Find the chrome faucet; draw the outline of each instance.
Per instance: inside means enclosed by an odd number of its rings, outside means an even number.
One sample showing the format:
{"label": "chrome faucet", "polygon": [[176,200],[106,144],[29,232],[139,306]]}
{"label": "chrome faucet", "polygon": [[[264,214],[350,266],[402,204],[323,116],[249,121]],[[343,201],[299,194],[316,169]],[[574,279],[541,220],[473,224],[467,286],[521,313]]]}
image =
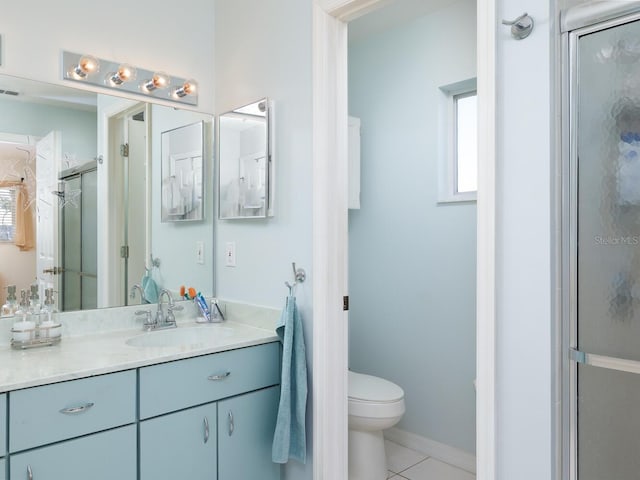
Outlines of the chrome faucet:
{"label": "chrome faucet", "polygon": [[[156,329],[171,328],[177,327],[175,319],[174,310],[182,310],[182,306],[175,306],[174,300],[169,290],[163,288],[158,297],[158,305],[156,315]],[[162,300],[165,295],[168,301],[166,316],[163,308],[163,304]]]}
{"label": "chrome faucet", "polygon": [[[145,320],[143,324],[143,330],[148,331],[164,329],[177,327],[174,311],[179,311],[184,308],[181,306],[176,306],[169,290],[163,288],[158,297],[158,305],[154,320],[151,320],[152,314],[150,310],[143,310],[135,312],[136,315],[145,315]],[[167,304],[167,310],[166,315],[163,306],[163,298],[165,295],[168,299]]]}
{"label": "chrome faucet", "polygon": [[130,292],[130,298],[133,299],[135,298],[135,295],[136,289],[139,293],[140,299],[140,305],[148,303],[147,299],[145,297],[144,292],[140,285],[139,284],[135,284],[131,287]]}

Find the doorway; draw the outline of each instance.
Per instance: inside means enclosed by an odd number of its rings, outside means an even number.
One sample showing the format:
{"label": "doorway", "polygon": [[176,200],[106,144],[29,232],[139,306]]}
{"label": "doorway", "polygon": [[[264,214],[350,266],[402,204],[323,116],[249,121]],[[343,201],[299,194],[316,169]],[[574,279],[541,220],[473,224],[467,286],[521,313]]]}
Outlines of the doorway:
{"label": "doorway", "polygon": [[[475,470],[475,432],[476,254],[477,126],[476,99],[476,1],[470,0],[451,3],[399,1],[349,22],[348,67],[350,120],[356,116],[360,134],[360,176],[349,175],[349,365],[352,370],[390,380],[404,389],[406,412],[398,425],[386,431],[390,472],[413,478],[426,478],[437,470],[442,478],[471,478]],[[359,181],[359,195],[353,194]]]}
{"label": "doorway", "polygon": [[107,272],[105,285],[102,291],[103,299],[100,306],[121,305],[129,305],[131,301],[131,287],[140,283],[145,273],[146,260],[150,258],[149,243],[150,230],[149,207],[149,190],[150,168],[148,138],[149,122],[149,106],[139,103],[132,106],[129,104],[107,114],[108,161],[105,175],[107,179],[107,192],[104,198],[108,198],[107,204],[99,206],[99,213],[108,223],[108,245],[106,249],[110,262],[105,265]]}

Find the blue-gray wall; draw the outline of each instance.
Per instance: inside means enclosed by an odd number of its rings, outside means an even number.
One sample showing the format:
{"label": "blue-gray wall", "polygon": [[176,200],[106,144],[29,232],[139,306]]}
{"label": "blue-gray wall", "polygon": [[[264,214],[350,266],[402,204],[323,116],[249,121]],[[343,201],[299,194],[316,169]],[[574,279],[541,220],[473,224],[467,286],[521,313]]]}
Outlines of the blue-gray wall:
{"label": "blue-gray wall", "polygon": [[439,87],[475,76],[476,21],[475,0],[464,0],[451,6],[397,28],[351,43],[349,49],[349,78],[350,114],[362,119],[361,210],[350,210],[349,222],[350,367],[354,370],[388,378],[404,388],[407,410],[399,428],[469,452],[475,452],[475,395],[472,382],[475,374],[476,204],[437,205]]}

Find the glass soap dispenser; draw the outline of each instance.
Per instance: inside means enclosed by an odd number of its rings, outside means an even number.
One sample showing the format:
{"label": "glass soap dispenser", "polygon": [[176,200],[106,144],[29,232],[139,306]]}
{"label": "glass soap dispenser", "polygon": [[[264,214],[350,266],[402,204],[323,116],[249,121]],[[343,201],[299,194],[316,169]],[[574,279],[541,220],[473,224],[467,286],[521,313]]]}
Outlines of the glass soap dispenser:
{"label": "glass soap dispenser", "polygon": [[2,307],[0,315],[3,316],[13,316],[17,310],[18,306],[16,294],[16,285],[7,285],[7,296],[6,303]]}
{"label": "glass soap dispenser", "polygon": [[61,325],[58,319],[58,312],[55,306],[55,302],[53,296],[53,288],[47,288],[45,291],[45,298],[43,307],[41,312],[40,335],[41,338],[57,338],[61,336]]}
{"label": "glass soap dispenser", "polygon": [[21,301],[15,313],[16,321],[13,325],[12,332],[14,342],[27,342],[34,338],[35,334],[35,322],[30,319],[30,306],[26,290],[21,290]]}
{"label": "glass soap dispenser", "polygon": [[29,310],[31,315],[31,319],[37,326],[40,322],[40,315],[42,307],[40,303],[39,290],[39,286],[36,282],[30,286],[29,306]]}

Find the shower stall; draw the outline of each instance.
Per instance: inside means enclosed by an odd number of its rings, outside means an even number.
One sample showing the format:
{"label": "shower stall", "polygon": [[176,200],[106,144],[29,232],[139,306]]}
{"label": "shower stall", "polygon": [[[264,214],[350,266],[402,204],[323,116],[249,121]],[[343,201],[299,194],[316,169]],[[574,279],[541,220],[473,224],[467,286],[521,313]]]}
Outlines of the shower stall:
{"label": "shower stall", "polygon": [[63,172],[60,177],[65,183],[67,192],[79,192],[75,204],[68,204],[60,212],[61,226],[61,246],[63,271],[59,303],[61,311],[69,311],[85,309],[93,309],[97,307],[97,250],[96,246],[97,228],[97,166],[95,160],[81,167]]}
{"label": "shower stall", "polygon": [[563,15],[564,84],[563,129],[563,230],[563,387],[564,407],[563,478],[573,480],[637,480],[640,476],[640,2],[599,2],[571,9]]}

